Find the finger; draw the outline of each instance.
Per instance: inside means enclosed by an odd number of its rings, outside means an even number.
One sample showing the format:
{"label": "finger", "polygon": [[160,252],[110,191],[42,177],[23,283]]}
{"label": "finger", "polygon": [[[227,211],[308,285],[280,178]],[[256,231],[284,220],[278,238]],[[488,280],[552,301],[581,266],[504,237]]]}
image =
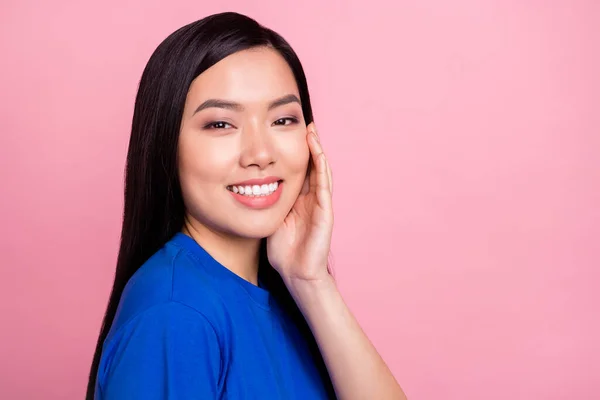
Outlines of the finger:
{"label": "finger", "polygon": [[331,194],[333,194],[333,184],[331,168],[330,168],[328,160],[326,158],[326,163],[328,178],[329,185]]}
{"label": "finger", "polygon": [[[333,183],[331,169],[329,165],[327,158],[326,160],[327,172],[330,192],[333,193]],[[321,150],[321,152],[324,152],[322,147],[317,129],[315,124],[313,122],[308,126],[310,131],[311,131],[315,134]]]}
{"label": "finger", "polygon": [[312,155],[313,163],[315,167],[315,181],[310,183],[315,187],[316,194],[319,204],[325,209],[329,209],[331,206],[331,196],[329,180],[329,176],[327,170],[327,161],[319,142],[315,134],[311,132],[309,142]]}
{"label": "finger", "polygon": [[314,131],[309,131],[308,137],[309,149],[311,154],[313,165],[318,171],[319,161],[319,156],[324,155],[322,147],[320,143],[316,134]]}

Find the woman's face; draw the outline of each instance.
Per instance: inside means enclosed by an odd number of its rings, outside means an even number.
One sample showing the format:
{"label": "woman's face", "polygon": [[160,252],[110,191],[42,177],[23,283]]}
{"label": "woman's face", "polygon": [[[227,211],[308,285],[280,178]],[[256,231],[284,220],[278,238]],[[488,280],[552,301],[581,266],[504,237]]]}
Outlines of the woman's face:
{"label": "woman's face", "polygon": [[291,68],[276,51],[268,48],[256,48],[236,53],[225,58],[198,76],[191,84],[185,104],[178,145],[180,183],[188,215],[193,224],[224,234],[248,238],[261,238],[270,236],[281,224],[300,193],[307,171],[309,152],[306,140],[306,127],[303,116],[298,89]]}

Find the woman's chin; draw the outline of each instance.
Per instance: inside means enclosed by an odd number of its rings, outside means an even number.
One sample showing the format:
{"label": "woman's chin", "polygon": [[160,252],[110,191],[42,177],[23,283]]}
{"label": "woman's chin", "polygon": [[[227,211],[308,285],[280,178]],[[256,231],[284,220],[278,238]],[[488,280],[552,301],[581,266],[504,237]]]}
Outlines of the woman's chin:
{"label": "woman's chin", "polygon": [[241,226],[239,225],[232,230],[236,236],[244,238],[253,239],[261,239],[269,237],[274,234],[281,225],[282,222],[274,223],[270,222],[268,223],[256,224],[245,226]]}

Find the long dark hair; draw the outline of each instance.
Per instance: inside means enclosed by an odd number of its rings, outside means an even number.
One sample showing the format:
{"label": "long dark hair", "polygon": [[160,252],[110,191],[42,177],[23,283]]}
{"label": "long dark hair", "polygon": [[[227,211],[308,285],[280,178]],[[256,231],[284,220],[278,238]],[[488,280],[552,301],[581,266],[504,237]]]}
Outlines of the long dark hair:
{"label": "long dark hair", "polygon": [[[136,98],[126,164],[124,212],[120,246],[112,290],[97,343],[89,377],[86,399],[93,400],[97,374],[103,345],[112,324],[125,285],[140,266],[183,227],[185,210],[177,170],[177,144],[186,96],[192,81],[204,71],[224,58],[239,51],[259,46],[267,46],[279,52],[288,63],[295,77],[306,124],[312,122],[313,118],[306,78],[298,57],[284,38],[250,18],[237,13],[229,12],[212,15],[182,27],[166,38],[152,54],[143,72]],[[322,357],[310,328],[279,275],[268,263],[264,239],[260,246],[259,267],[260,279],[296,324],[306,340],[330,398],[335,398],[333,387]]]}

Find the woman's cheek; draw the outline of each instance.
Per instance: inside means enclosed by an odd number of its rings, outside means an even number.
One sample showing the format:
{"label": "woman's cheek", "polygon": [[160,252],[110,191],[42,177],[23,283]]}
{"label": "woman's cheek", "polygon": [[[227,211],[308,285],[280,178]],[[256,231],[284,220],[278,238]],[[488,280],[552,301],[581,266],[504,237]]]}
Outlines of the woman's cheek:
{"label": "woman's cheek", "polygon": [[283,155],[286,163],[292,171],[291,172],[305,173],[308,166],[309,158],[309,150],[304,131],[304,130],[300,133],[291,137],[287,138],[286,142],[283,147]]}
{"label": "woman's cheek", "polygon": [[185,154],[186,163],[192,171],[199,185],[206,184],[230,184],[227,180],[235,166],[238,159],[235,143],[229,143],[225,138],[201,137],[197,137],[187,143],[190,146],[185,149]]}

